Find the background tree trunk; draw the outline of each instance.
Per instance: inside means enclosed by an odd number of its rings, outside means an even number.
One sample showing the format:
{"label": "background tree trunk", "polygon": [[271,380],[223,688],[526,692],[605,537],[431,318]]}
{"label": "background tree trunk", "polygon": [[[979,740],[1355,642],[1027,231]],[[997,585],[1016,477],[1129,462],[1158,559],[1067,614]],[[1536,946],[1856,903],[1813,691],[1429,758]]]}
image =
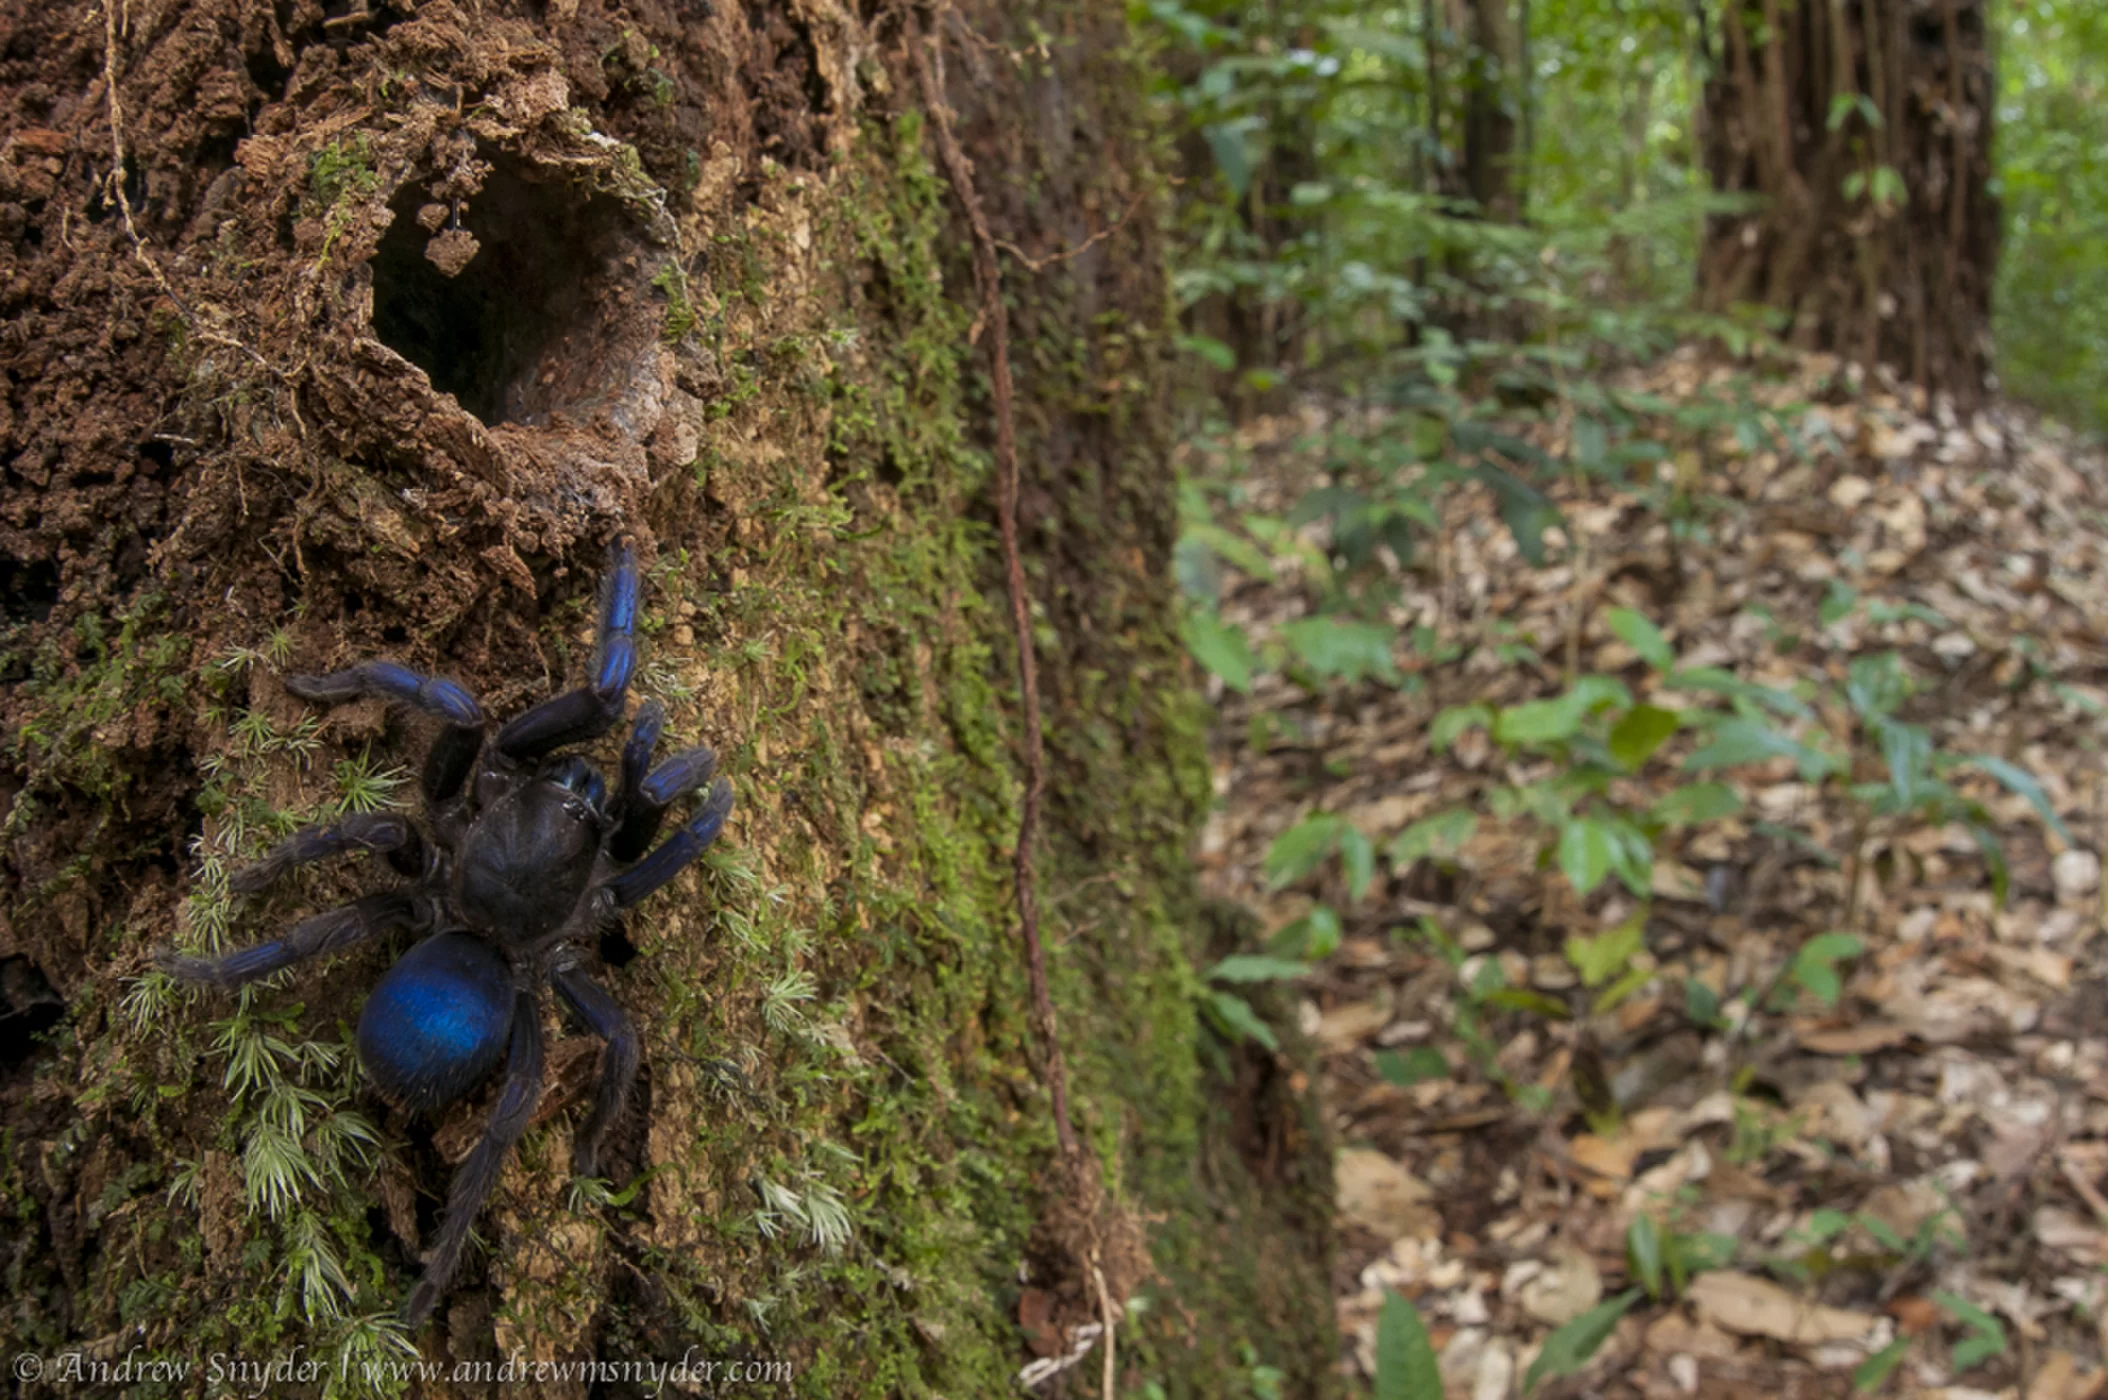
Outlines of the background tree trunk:
{"label": "background tree trunk", "polygon": [[[321,1359],[327,1373],[387,1350],[374,1321],[399,1305],[480,1102],[430,1128],[403,1122],[362,1088],[346,1042],[360,999],[399,948],[371,947],[305,967],[248,998],[192,996],[149,970],[157,944],[246,943],[383,878],[350,864],[235,902],[225,874],[295,823],[387,799],[428,736],[370,703],[319,714],[286,695],[279,676],[380,653],[461,677],[502,717],[578,677],[604,539],[627,530],[650,563],[641,691],[669,704],[672,733],[720,748],[741,802],[722,850],[596,951],[645,1036],[645,1078],[612,1143],[614,1203],[573,1197],[567,1144],[596,1043],[551,1021],[550,1088],[450,1300],[419,1344],[428,1358],[787,1359],[800,1393],[1002,1393],[1021,1365],[1095,1312],[1032,1246],[1054,1134],[1038,1084],[1006,865],[1019,801],[1014,678],[991,521],[987,408],[966,240],[902,61],[899,14],[810,0],[721,5],[574,0],[277,7],[213,0],[102,8],[0,4],[0,399],[4,904],[0,904],[0,1189],[9,1353]],[[1117,1200],[1149,1221],[1155,1305],[1120,1333],[1126,1379],[1221,1395],[1256,1357],[1308,1394],[1330,1383],[1329,1165],[1314,1118],[1267,1057],[1211,1042],[1194,1015],[1192,959],[1228,950],[1195,904],[1186,847],[1210,782],[1166,574],[1175,525],[1163,419],[1168,307],[1148,133],[1121,6],[1042,3],[940,11],[945,80],[996,236],[1042,264],[1009,263],[1029,558],[1052,777],[1040,885],[1079,1127]]]}
{"label": "background tree trunk", "polygon": [[1500,223],[1515,223],[1520,215],[1516,161],[1518,122],[1523,86],[1521,29],[1509,11],[1509,0],[1469,0],[1472,51],[1466,85],[1464,174],[1466,189],[1485,217]]}
{"label": "background tree trunk", "polygon": [[1715,310],[1750,300],[1788,313],[1793,343],[1895,368],[1913,381],[1972,407],[1983,396],[1990,355],[1990,298],[1999,238],[1998,210],[1988,186],[1995,91],[1982,0],[1727,0],[1714,25],[1702,126],[1708,167],[1717,190],[1763,195],[1761,210],[1712,220],[1701,261],[1702,299]]}

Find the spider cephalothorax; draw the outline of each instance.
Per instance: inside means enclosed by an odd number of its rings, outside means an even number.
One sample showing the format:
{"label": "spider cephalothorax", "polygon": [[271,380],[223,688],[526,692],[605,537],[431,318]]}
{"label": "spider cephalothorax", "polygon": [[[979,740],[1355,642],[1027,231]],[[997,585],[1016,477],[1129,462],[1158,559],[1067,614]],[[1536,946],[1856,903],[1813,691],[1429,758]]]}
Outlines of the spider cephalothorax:
{"label": "spider cephalothorax", "polygon": [[484,711],[463,686],[375,660],[330,675],[287,677],[289,692],[324,704],[371,696],[397,701],[443,722],[421,774],[431,841],[403,814],[367,814],[298,832],[229,881],[237,892],[257,892],[294,866],[346,852],[381,852],[407,883],[304,920],[278,940],[207,960],[163,949],[159,963],[180,980],[232,987],[394,929],[428,934],[402,955],[370,993],[357,1028],[361,1065],[382,1094],[419,1113],[432,1114],[472,1093],[504,1061],[504,1082],[483,1136],[454,1176],[441,1228],[403,1313],[412,1326],[427,1318],[455,1271],[470,1228],[534,1111],[543,1079],[539,989],[546,983],[606,1047],[593,1109],[576,1136],[575,1170],[593,1176],[605,1136],[628,1096],[640,1059],[635,1027],[607,991],[578,970],[571,944],[604,928],[698,857],[718,835],[733,804],[731,785],[718,779],[697,814],[647,855],[669,806],[708,783],[716,765],[710,748],[691,748],[650,766],[665,715],[656,701],[642,707],[625,747],[614,793],[588,759],[555,751],[602,736],[622,720],[635,661],[634,629],[642,589],[633,550],[618,540],[603,587],[597,644],[590,683],[532,707],[503,726],[486,750]]}

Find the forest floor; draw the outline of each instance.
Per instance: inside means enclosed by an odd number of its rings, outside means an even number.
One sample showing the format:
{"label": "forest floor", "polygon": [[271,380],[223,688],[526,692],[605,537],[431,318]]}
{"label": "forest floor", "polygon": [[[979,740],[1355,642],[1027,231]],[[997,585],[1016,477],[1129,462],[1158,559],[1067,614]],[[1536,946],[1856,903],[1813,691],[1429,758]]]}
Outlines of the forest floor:
{"label": "forest floor", "polygon": [[[1453,494],[1415,568],[1390,566],[1388,617],[1417,642],[1392,682],[1313,690],[1265,673],[1248,696],[1220,691],[1214,756],[1219,804],[1201,843],[1210,892],[1256,907],[1279,955],[1294,956],[1320,906],[1339,911],[1344,938],[1287,990],[1321,1068],[1320,1096],[1338,1147],[1339,1255],[1335,1281],[1344,1375],[1374,1375],[1378,1316],[1391,1289],[1418,1309],[1451,1396],[1517,1396],[1558,1328],[1532,1396],[1773,1397],[1869,1394],[2076,1400],[2108,1391],[2108,958],[2099,854],[2108,839],[2108,460],[2014,408],[1966,422],[1914,412],[1902,395],[1834,391],[1834,366],[1812,360],[1754,393],[1789,430],[1785,447],[1714,425],[1686,436],[1635,484],[1575,475],[1552,493],[1564,518],[1547,568],[1526,565],[1483,488]],[[1651,898],[1602,873],[1603,856],[1510,809],[1536,800],[1499,793],[1556,779],[1578,749],[1493,743],[1485,723],[1433,733],[1449,706],[1538,702],[1589,673],[1617,677],[1643,705],[1676,711],[1730,702],[1799,736],[1726,771],[1740,810],[1650,826]],[[1189,448],[1189,474],[1237,481],[1247,507],[1281,515],[1325,477],[1314,439],[1362,409],[1314,402]],[[1317,578],[1276,549],[1270,577],[1230,574],[1220,614],[1265,645],[1313,607]],[[1268,852],[1313,812],[1336,814],[1379,850],[1416,831],[1356,901],[1353,859],[1305,867]],[[1880,811],[1878,793],[1905,767],[1971,804],[2011,871],[2001,900],[1990,860],[1963,823]],[[1602,811],[1640,813],[1686,780],[1699,726],[1689,724],[1594,800]],[[1620,605],[1653,619],[1681,668],[1717,667],[1732,683],[1680,688],[1610,623]],[[1680,356],[1620,386],[1672,417],[1720,376]],[[1896,680],[1886,726],[1861,714],[1868,683]],[[1995,782],[1963,755],[2007,760],[2040,780]],[[1810,748],[1840,755],[1852,771],[1811,782]],[[1535,435],[1564,460],[1566,424]]]}

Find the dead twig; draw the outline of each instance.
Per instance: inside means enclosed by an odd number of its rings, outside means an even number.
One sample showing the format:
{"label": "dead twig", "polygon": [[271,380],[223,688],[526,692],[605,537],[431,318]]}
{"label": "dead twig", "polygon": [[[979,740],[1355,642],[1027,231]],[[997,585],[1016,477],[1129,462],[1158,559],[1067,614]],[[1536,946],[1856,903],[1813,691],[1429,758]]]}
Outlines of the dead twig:
{"label": "dead twig", "polygon": [[1010,254],[1032,272],[1039,273],[1049,267],[1079,256],[1123,227],[1141,207],[1148,197],[1149,190],[1138,194],[1119,218],[1091,235],[1081,243],[1070,249],[1036,258],[1027,254],[1016,244],[1008,240],[996,240],[994,246]]}

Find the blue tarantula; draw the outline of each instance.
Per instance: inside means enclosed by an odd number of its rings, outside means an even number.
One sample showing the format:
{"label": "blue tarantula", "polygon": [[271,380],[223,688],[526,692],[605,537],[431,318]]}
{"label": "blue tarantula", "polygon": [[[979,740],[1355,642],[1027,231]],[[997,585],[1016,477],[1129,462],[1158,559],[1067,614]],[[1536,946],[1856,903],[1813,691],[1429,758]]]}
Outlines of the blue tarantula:
{"label": "blue tarantula", "polygon": [[716,757],[708,747],[689,748],[651,767],[665,712],[655,700],[642,707],[626,744],[615,794],[587,758],[555,751],[602,736],[621,722],[636,658],[634,631],[642,587],[633,549],[620,539],[611,548],[590,683],[540,703],[505,724],[486,750],[484,711],[463,686],[385,661],[369,661],[326,676],[288,676],[285,688],[302,699],[329,704],[371,696],[400,702],[443,723],[421,771],[430,841],[401,813],[364,814],[299,831],[229,880],[236,892],[260,891],[296,865],[360,850],[382,854],[408,884],[305,919],[279,939],[210,960],[162,949],[159,964],[179,980],[232,988],[304,960],[401,928],[424,934],[375,985],[359,1018],[355,1045],[365,1071],[384,1097],[429,1116],[472,1093],[505,1060],[503,1085],[482,1137],[454,1176],[441,1229],[402,1314],[413,1328],[427,1319],[455,1273],[469,1231],[536,1108],[544,1073],[539,991],[545,982],[606,1046],[595,1101],[576,1139],[575,1172],[594,1176],[602,1145],[632,1086],[640,1062],[636,1028],[610,994],[578,969],[573,942],[596,934],[695,860],[717,837],[734,803],[730,784],[719,778],[694,817],[646,855],[671,805],[709,783]]}

